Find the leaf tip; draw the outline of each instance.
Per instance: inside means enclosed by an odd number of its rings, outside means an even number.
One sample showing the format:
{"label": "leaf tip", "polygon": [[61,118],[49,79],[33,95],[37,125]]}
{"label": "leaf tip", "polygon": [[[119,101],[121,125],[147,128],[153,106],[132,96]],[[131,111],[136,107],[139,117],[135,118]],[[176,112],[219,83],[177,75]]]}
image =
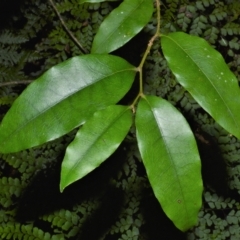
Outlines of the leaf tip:
{"label": "leaf tip", "polygon": [[59,185],[60,189],[60,193],[63,193],[64,189],[68,186],[61,181],[60,182],[60,187]]}

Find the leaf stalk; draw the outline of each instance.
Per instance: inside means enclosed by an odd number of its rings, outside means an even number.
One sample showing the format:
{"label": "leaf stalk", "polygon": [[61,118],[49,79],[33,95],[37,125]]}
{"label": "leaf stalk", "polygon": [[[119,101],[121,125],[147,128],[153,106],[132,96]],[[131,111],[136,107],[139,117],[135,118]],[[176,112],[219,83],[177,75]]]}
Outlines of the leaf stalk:
{"label": "leaf stalk", "polygon": [[139,65],[137,68],[137,70],[139,73],[139,92],[137,96],[134,100],[132,104],[131,105],[132,111],[135,112],[135,105],[140,97],[144,97],[143,88],[143,75],[142,70],[143,72],[143,66],[149,53],[154,42],[160,35],[160,17],[161,19],[160,10],[160,1],[158,0],[156,0],[157,16],[157,26],[155,34],[152,37],[149,41],[149,42]]}

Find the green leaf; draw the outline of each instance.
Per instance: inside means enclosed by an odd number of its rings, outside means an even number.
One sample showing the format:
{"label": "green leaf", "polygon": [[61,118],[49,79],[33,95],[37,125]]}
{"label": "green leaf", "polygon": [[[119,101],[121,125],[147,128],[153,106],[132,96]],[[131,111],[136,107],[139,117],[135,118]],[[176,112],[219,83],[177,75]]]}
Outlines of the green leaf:
{"label": "green leaf", "polygon": [[103,22],[100,27],[94,39],[91,52],[94,53],[108,53],[117,49],[122,46],[138,33],[148,22],[152,15],[153,9],[153,5],[152,0],[126,0],[121,4],[120,4],[118,8],[114,9],[109,15]]}
{"label": "green leaf", "polygon": [[173,33],[166,36],[164,34],[161,38],[161,42],[164,55],[168,62],[170,68],[178,80],[191,94],[198,103],[225,129],[240,139],[240,93],[237,79],[229,69],[220,53],[211,47],[204,39],[179,32]]}
{"label": "green leaf", "polygon": [[155,194],[163,209],[166,214],[180,230],[185,231],[196,224],[198,212],[201,206],[201,198],[203,187],[201,177],[201,164],[194,136],[188,124],[183,116],[169,103],[165,100],[154,96],[146,96],[139,102],[136,114],[136,125],[138,145],[149,180]]}
{"label": "green leaf", "polygon": [[14,103],[12,107],[4,118],[0,127],[0,152],[4,153],[11,152],[15,152],[38,145],[57,138],[67,133],[76,127],[82,124],[97,110],[102,109],[119,101],[126,93],[130,88],[133,82],[136,71],[134,67],[123,59],[115,56],[107,55],[83,55],[85,56],[75,57],[60,64],[52,68],[31,84]]}
{"label": "green leaf", "polygon": [[93,116],[88,120],[78,132],[73,142],[68,147],[62,164],[61,179],[60,187],[61,191],[67,186],[83,177],[96,168],[116,150],[127,134],[132,124],[132,113],[130,108],[124,106],[114,105],[108,107],[105,109],[95,112]]}

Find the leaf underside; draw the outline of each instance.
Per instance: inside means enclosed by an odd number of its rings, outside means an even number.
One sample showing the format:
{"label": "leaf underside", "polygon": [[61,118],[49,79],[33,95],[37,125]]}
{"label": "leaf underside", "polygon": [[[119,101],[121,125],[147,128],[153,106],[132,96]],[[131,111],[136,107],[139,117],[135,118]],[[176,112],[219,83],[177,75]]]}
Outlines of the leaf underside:
{"label": "leaf underside", "polygon": [[76,127],[82,124],[96,111],[119,101],[126,93],[130,88],[133,82],[136,71],[134,67],[123,59],[115,56],[105,54],[103,55],[96,55],[92,54],[73,58],[53,67],[35,81],[20,95],[6,115],[0,126],[0,152],[4,153],[15,152],[35,146],[57,138],[67,133]]}
{"label": "leaf underside", "polygon": [[201,197],[203,188],[201,176],[201,164],[194,136],[188,124],[183,116],[169,103],[165,100],[154,96],[146,96],[139,102],[136,114],[136,125],[138,145],[150,183],[157,198],[166,214],[180,230],[185,231],[196,224],[198,212],[201,206]]}
{"label": "leaf underside", "polygon": [[93,116],[88,120],[78,132],[74,140],[67,148],[65,156],[62,165],[60,189],[62,191],[67,186],[83,177],[99,166],[104,161],[116,150],[127,134],[132,124],[132,114],[131,109],[125,106],[114,105],[108,107],[105,109],[95,112]]}
{"label": "leaf underside", "polygon": [[237,79],[227,66],[221,54],[211,47],[204,39],[179,32],[175,32],[168,35],[163,35],[161,38],[161,42],[164,55],[168,63],[170,68],[179,82],[185,89],[189,91],[196,101],[224,128],[232,134],[239,138],[240,138],[240,93]]}

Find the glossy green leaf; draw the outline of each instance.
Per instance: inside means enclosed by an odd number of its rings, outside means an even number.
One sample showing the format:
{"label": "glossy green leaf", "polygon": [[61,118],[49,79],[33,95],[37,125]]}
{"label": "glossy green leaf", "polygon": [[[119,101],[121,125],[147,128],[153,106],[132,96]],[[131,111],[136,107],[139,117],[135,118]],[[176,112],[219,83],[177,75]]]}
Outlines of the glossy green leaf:
{"label": "glossy green leaf", "polygon": [[78,132],[73,142],[68,147],[62,164],[61,179],[60,187],[61,191],[67,186],[83,177],[99,166],[104,161],[116,150],[127,134],[132,124],[132,113],[130,107],[115,105],[114,106],[110,106],[105,109],[95,112],[93,116],[88,120]]}
{"label": "glossy green leaf", "polygon": [[91,52],[94,53],[108,53],[113,51],[117,49],[122,46],[138,33],[139,33],[142,28],[147,24],[150,19],[152,15],[153,9],[153,4],[152,0],[124,0],[124,2],[111,12],[108,17],[104,20],[99,29],[94,39]]}
{"label": "glossy green leaf", "polygon": [[196,224],[198,212],[201,206],[202,191],[203,187],[201,177],[201,164],[194,136],[188,124],[183,116],[167,101],[154,96],[147,96],[139,101],[136,116],[136,125],[138,146],[145,166],[150,183],[157,198],[166,214],[180,230],[185,231]]}
{"label": "glossy green leaf", "polygon": [[230,71],[221,54],[211,47],[204,39],[183,33],[177,32],[165,36],[164,34],[161,39],[162,47],[164,55],[168,62],[170,68],[178,80],[191,94],[198,103],[225,129],[240,139],[240,93],[237,79],[231,71]]}
{"label": "glossy green leaf", "polygon": [[32,83],[21,95],[15,102],[3,120],[0,126],[0,152],[4,153],[11,152],[15,152],[38,145],[66,134],[74,128],[82,124],[97,110],[116,103],[123,97],[130,88],[133,82],[136,71],[134,67],[124,60],[118,57],[109,55],[84,55],[86,56],[75,57],[60,64],[50,69],[37,80]]}

